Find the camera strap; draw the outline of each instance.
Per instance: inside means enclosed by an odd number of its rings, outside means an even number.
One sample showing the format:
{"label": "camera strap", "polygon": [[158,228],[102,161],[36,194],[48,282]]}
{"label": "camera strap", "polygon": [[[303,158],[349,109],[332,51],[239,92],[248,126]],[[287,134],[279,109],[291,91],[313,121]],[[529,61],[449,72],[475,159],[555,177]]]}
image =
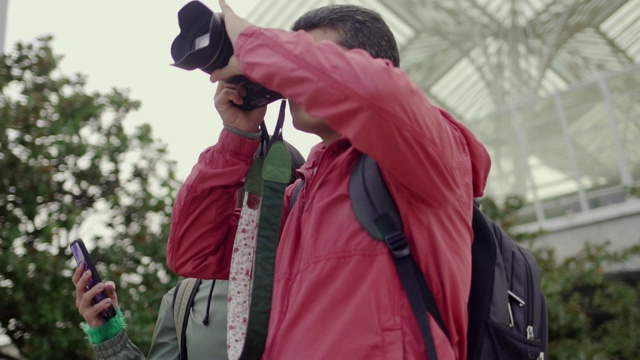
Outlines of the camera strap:
{"label": "camera strap", "polygon": [[284,194],[291,177],[291,159],[283,138],[282,129],[284,122],[286,101],[282,100],[278,120],[269,144],[262,168],[262,194],[256,243],[255,260],[252,273],[253,279],[251,290],[248,321],[245,341],[240,358],[242,360],[261,359],[266,342],[271,306],[276,253],[279,236]]}
{"label": "camera strap", "polygon": [[242,351],[246,335],[247,319],[249,314],[250,294],[252,283],[253,266],[255,257],[256,242],[262,197],[263,182],[262,173],[266,153],[268,146],[269,137],[263,122],[261,130],[263,135],[260,147],[254,160],[245,176],[244,191],[243,198],[241,202],[241,211],[234,241],[230,268],[227,309],[227,352],[229,360],[238,360]]}

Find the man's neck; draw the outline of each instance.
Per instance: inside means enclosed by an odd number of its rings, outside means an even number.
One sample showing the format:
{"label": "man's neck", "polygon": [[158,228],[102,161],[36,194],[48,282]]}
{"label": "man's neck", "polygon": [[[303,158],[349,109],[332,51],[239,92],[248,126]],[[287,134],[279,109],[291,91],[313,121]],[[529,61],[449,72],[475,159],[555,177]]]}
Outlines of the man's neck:
{"label": "man's neck", "polygon": [[337,140],[341,138],[343,136],[342,135],[336,132],[332,131],[330,132],[325,133],[327,134],[318,134],[325,146],[328,147]]}

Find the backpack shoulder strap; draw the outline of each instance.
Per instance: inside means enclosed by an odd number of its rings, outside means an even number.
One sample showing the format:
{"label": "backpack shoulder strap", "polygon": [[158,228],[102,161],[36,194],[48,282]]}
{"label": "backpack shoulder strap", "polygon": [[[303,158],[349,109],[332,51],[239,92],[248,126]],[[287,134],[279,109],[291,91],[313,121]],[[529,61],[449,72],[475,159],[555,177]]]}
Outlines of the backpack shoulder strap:
{"label": "backpack shoulder strap", "polygon": [[504,319],[508,318],[507,309],[508,298],[504,295],[502,303],[495,302],[492,307],[493,293],[506,295],[508,288],[504,277],[506,273],[502,262],[494,225],[485,217],[476,203],[473,210],[472,225],[474,237],[472,245],[472,279],[468,307],[469,317],[467,334],[469,359],[478,359],[482,351],[484,339],[487,335],[487,324],[490,319]]}
{"label": "backpack shoulder strap", "polygon": [[378,167],[374,160],[362,153],[351,173],[349,184],[349,192],[353,208],[356,216],[362,225],[373,238],[384,241],[392,255],[400,278],[421,331],[429,359],[437,359],[435,347],[428,319],[426,315],[427,312],[432,315],[442,330],[449,337],[445,326],[432,294],[421,271],[411,253],[409,244],[403,232],[402,221],[398,209],[385,184]]}
{"label": "backpack shoulder strap", "polygon": [[[178,281],[174,287],[174,289],[172,301],[172,310],[176,308],[175,307],[177,299],[180,289],[183,279],[182,279]],[[175,316],[174,317],[175,319]]]}
{"label": "backpack shoulder strap", "polygon": [[187,359],[186,354],[186,329],[189,318],[189,313],[191,309],[195,295],[202,280],[193,278],[186,278],[178,282],[174,293],[173,302],[173,308],[174,322],[177,335],[180,359]]}

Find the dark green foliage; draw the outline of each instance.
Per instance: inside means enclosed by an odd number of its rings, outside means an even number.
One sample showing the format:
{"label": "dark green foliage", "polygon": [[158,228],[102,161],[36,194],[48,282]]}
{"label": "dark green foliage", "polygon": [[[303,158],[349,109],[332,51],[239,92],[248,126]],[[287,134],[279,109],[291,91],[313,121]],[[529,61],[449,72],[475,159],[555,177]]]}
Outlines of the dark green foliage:
{"label": "dark green foliage", "polygon": [[50,46],[51,38],[41,38],[34,44],[18,44],[0,60],[0,325],[21,353],[28,359],[88,359],[94,356],[78,325],[82,320],[75,307],[75,293],[70,277],[75,264],[68,250],[69,243],[80,235],[87,242],[103,279],[115,280],[121,306],[127,315],[130,335],[144,352],[148,349],[161,297],[177,278],[165,266],[165,248],[171,209],[178,183],[175,178],[175,164],[168,160],[165,146],[153,138],[149,124],[127,131],[123,123],[129,113],[138,109],[141,103],[129,99],[127,91],[114,89],[107,93],[88,93],[85,89],[85,79],[82,75],[64,76],[58,68],[61,57],[54,54]]}
{"label": "dark green foliage", "polygon": [[[539,234],[512,234],[513,238],[523,243],[533,250],[541,269],[543,290],[547,299],[549,327],[549,358],[556,360],[604,359],[608,360],[627,359],[640,359],[640,290],[639,286],[640,274],[636,267],[635,272],[619,272],[629,260],[640,256],[640,245],[633,246],[620,251],[613,251],[607,242],[605,245],[585,245],[582,251],[576,255],[560,259],[552,248],[537,247],[534,240]],[[489,199],[482,199],[482,209],[493,218],[507,231],[514,225],[515,213],[525,202],[516,196],[507,197],[504,205],[498,205]]]}

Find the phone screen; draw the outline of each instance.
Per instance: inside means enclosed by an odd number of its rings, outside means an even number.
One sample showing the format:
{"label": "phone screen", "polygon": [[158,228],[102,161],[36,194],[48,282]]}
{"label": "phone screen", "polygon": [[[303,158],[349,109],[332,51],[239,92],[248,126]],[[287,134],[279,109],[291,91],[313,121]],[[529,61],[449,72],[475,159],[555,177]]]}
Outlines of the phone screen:
{"label": "phone screen", "polygon": [[[82,239],[77,239],[71,243],[70,247],[74,257],[78,265],[84,264],[84,271],[90,270],[92,275],[91,279],[87,282],[87,289],[92,289],[96,284],[101,282],[100,277],[85,245]],[[104,319],[108,319],[115,316],[116,312],[112,305],[101,313]],[[105,290],[101,292],[93,298],[93,304],[97,303],[109,297]]]}

